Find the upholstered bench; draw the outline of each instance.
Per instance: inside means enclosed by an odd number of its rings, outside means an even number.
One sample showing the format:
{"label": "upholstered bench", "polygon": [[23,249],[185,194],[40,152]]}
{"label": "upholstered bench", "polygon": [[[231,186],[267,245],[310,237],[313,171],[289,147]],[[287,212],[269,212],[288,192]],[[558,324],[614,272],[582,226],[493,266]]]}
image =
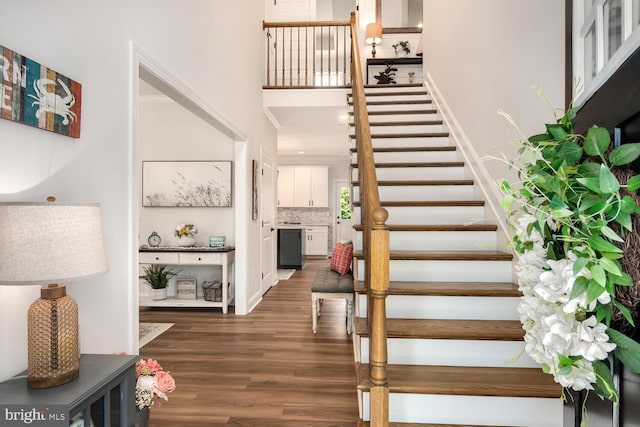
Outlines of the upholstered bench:
{"label": "upholstered bench", "polygon": [[325,270],[319,270],[312,284],[312,328],[314,335],[317,331],[317,321],[323,299],[342,299],[346,300],[346,315],[347,333],[351,334],[353,330],[354,281],[353,276],[349,273],[342,275],[328,268]]}

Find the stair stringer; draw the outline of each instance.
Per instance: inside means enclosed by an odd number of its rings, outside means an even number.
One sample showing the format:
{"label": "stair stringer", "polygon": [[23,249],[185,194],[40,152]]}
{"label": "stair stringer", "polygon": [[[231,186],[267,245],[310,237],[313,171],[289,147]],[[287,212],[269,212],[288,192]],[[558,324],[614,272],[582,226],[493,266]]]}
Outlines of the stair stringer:
{"label": "stair stringer", "polygon": [[487,212],[486,218],[491,218],[499,228],[498,244],[501,250],[509,251],[507,243],[513,235],[506,225],[504,212],[501,206],[501,196],[496,187],[496,181],[489,174],[481,158],[478,154],[439,90],[430,73],[426,72],[423,84],[431,95],[432,102],[438,112],[439,116],[444,121],[443,128],[449,132],[452,142],[457,146],[466,166],[474,178],[477,187],[486,202],[485,208]]}

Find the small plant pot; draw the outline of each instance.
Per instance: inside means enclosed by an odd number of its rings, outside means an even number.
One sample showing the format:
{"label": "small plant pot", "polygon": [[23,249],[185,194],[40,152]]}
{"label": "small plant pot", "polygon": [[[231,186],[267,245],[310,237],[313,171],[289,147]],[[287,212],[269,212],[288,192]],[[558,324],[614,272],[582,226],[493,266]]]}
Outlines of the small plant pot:
{"label": "small plant pot", "polygon": [[151,299],[154,300],[163,300],[167,299],[167,288],[162,288],[160,289],[151,289]]}

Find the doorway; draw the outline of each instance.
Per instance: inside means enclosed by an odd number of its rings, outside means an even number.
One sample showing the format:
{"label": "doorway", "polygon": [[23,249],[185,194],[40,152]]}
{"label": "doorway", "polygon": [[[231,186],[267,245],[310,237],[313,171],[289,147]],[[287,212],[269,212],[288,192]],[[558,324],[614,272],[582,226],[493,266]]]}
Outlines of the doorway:
{"label": "doorway", "polygon": [[336,201],[335,204],[335,211],[334,242],[349,240],[353,241],[354,235],[352,214],[351,191],[351,187],[349,181],[336,181],[335,192]]}
{"label": "doorway", "polygon": [[270,156],[263,152],[261,166],[259,172],[261,177],[260,192],[260,198],[259,202],[260,206],[261,231],[262,243],[262,258],[261,269],[262,285],[261,283],[262,294],[266,293],[275,282],[276,268],[275,254],[276,250],[275,228],[274,177],[274,173],[273,162]]}

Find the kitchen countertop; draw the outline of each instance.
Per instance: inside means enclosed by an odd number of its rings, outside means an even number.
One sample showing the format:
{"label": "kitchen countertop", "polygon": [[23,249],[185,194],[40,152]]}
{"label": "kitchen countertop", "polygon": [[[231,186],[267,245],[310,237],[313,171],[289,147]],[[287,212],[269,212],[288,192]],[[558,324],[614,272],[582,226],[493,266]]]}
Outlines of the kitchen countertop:
{"label": "kitchen countertop", "polygon": [[286,229],[299,229],[309,227],[328,227],[329,224],[325,223],[312,224],[306,223],[301,223],[297,224],[291,223],[277,223],[276,226],[277,228]]}

